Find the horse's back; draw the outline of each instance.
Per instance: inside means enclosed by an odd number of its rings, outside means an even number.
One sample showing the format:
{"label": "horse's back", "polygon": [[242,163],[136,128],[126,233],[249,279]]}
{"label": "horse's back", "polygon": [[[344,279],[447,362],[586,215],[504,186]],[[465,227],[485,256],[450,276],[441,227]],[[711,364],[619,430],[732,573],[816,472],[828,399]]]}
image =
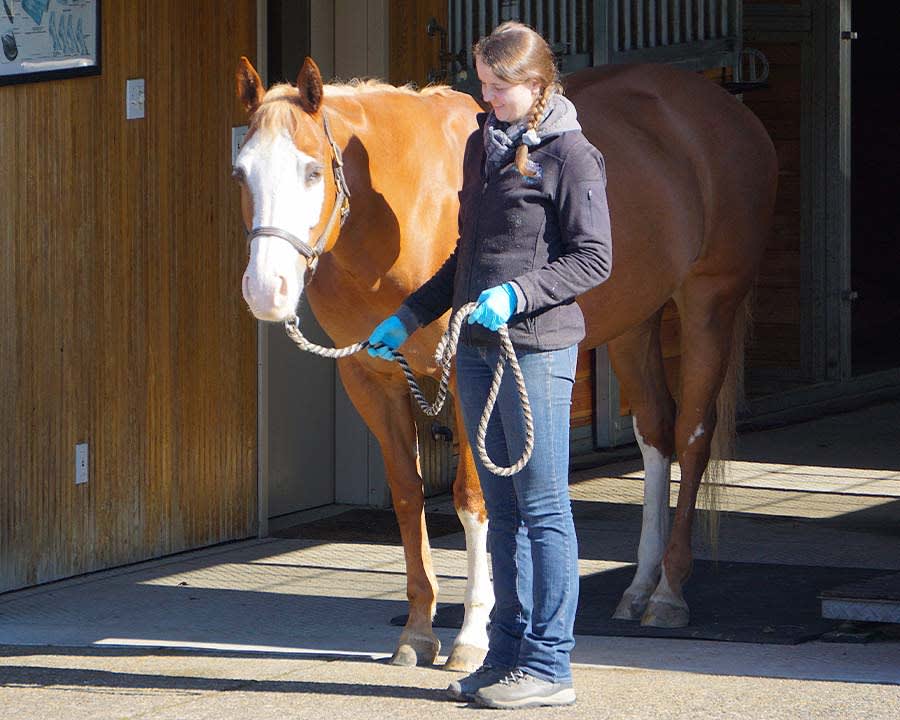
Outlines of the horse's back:
{"label": "horse's back", "polygon": [[694,160],[717,158],[724,160],[753,148],[761,164],[753,170],[765,170],[767,161],[774,158],[771,140],[758,118],[738,100],[715,83],[698,74],[659,64],[611,65],[584,70],[568,77],[565,91],[579,109],[579,117],[589,139],[603,144],[622,137],[620,126],[627,125],[633,132],[632,139],[642,135],[656,144],[666,143],[671,151],[681,151]]}
{"label": "horse's back", "polygon": [[[752,112],[716,84],[699,75],[663,65],[612,65],[582,71],[567,78],[566,93],[576,106],[585,135],[605,155],[613,239],[613,272],[609,280],[580,300],[588,318],[589,342],[602,343],[649,316],[674,294],[697,264],[705,261],[710,272],[752,274],[759,261],[766,238],[777,173],[774,149],[765,129]],[[618,321],[609,318],[610,306],[620,313]],[[597,314],[593,308],[606,308]]]}

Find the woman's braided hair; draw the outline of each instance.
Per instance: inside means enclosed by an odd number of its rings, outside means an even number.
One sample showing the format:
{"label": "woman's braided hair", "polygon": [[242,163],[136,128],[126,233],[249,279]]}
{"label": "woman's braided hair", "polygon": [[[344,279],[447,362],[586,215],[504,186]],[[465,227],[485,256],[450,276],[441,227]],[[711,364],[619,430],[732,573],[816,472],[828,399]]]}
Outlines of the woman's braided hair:
{"label": "woman's braided hair", "polygon": [[[501,80],[515,85],[535,80],[541,91],[529,113],[525,131],[535,130],[539,126],[552,94],[562,92],[555,58],[549,45],[535,30],[519,22],[509,21],[501,24],[489,35],[478,41],[473,48],[473,55],[490,69]],[[521,175],[534,176],[536,171],[528,167],[528,147],[523,141],[516,150],[516,166]]]}

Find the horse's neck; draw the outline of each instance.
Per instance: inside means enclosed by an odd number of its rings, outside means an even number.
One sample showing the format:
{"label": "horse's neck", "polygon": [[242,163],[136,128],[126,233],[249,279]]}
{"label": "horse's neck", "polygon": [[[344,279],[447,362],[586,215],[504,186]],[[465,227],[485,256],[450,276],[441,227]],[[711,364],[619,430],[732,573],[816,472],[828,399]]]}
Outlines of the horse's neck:
{"label": "horse's neck", "polygon": [[[397,213],[377,188],[384,188],[390,174],[386,171],[384,139],[379,140],[367,108],[369,98],[366,94],[330,97],[325,107],[334,139],[342,153],[345,173],[351,192],[349,217],[333,247],[321,260],[319,270],[306,291],[310,305],[318,320],[335,342],[347,343],[359,340],[375,321],[391,313],[411,290],[398,280],[394,268],[401,255],[400,223]],[[327,200],[324,214],[331,212]]]}
{"label": "horse's neck", "polygon": [[323,260],[319,278],[309,288],[310,302],[327,331],[334,332],[326,323],[349,328],[371,327],[373,318],[381,318],[394,311],[402,300],[431,276],[451,253],[457,234],[457,193],[461,184],[463,148],[474,126],[477,107],[472,100],[462,95],[419,97],[389,91],[364,93],[328,98],[325,107],[335,138],[343,153],[345,172],[351,189],[350,216],[331,252]]}

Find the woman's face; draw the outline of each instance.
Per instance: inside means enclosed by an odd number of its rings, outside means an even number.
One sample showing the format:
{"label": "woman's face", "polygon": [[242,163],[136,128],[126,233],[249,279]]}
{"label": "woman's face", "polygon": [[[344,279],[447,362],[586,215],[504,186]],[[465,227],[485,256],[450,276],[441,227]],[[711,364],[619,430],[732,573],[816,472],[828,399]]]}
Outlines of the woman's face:
{"label": "woman's face", "polygon": [[518,84],[512,84],[497,77],[489,67],[476,58],[476,69],[481,85],[482,96],[485,102],[490,104],[497,119],[504,122],[515,123],[524,118],[529,112],[538,96],[540,90],[537,81],[533,80]]}

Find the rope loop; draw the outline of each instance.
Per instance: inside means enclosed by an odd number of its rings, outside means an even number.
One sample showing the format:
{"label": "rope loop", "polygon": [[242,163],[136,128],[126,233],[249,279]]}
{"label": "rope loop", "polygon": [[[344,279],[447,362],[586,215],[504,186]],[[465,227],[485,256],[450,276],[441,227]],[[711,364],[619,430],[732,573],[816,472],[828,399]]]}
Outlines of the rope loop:
{"label": "rope loop", "polygon": [[[525,467],[532,455],[534,444],[534,432],[533,419],[524,379],[516,354],[508,334],[507,326],[503,325],[498,330],[501,351],[476,434],[476,448],[479,458],[486,469],[499,476],[507,477],[515,474]],[[525,447],[519,460],[509,467],[497,466],[489,457],[486,448],[486,432],[498,395],[506,364],[512,369],[522,407],[526,430]],[[463,322],[476,307],[476,303],[468,303],[457,310],[436,348],[434,358],[441,371],[438,391],[434,402],[429,403],[422,392],[408,363],[401,353],[394,351],[394,356],[404,374],[412,395],[425,415],[433,417],[441,411],[447,397],[452,362],[456,353]],[[350,356],[368,347],[368,340],[341,348],[327,348],[313,343],[304,337],[299,326],[299,318],[295,315],[283,322],[287,335],[300,349],[323,357],[335,359]]]}

